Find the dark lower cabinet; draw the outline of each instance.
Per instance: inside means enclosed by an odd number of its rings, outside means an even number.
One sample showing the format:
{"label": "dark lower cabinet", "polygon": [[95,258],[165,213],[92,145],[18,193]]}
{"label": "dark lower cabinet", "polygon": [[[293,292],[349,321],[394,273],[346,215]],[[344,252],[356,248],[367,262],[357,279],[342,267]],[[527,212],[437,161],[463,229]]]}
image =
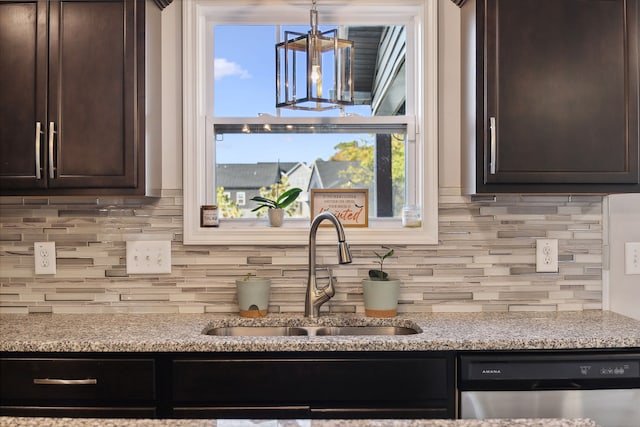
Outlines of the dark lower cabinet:
{"label": "dark lower cabinet", "polygon": [[156,416],[156,372],[154,359],[150,358],[139,359],[119,356],[115,357],[94,356],[56,357],[39,357],[32,355],[11,357],[1,357],[0,362],[0,414],[16,416],[40,416],[152,418]]}
{"label": "dark lower cabinet", "polygon": [[0,415],[25,416],[159,418],[271,418],[287,419],[402,418],[455,418],[455,360],[453,352],[297,352],[269,353],[163,353],[158,354],[124,353],[61,354],[15,353],[0,355]]}
{"label": "dark lower cabinet", "polygon": [[639,0],[467,0],[462,8],[463,46],[463,132],[465,191],[471,193],[517,192],[609,193],[640,191],[639,139],[639,62]]}
{"label": "dark lower cabinet", "polygon": [[172,415],[176,417],[199,418],[395,418],[454,418],[454,367],[453,356],[446,353],[395,352],[391,353],[368,352],[320,353],[295,353],[278,354],[218,354],[207,357],[180,357],[172,360]]}

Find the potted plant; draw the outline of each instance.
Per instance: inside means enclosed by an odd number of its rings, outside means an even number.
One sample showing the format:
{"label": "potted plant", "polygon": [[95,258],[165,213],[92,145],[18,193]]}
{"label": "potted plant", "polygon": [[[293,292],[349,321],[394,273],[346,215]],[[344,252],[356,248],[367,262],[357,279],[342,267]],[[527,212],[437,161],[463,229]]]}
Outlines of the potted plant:
{"label": "potted plant", "polygon": [[261,196],[255,196],[250,199],[260,204],[251,211],[254,212],[264,208],[268,208],[269,225],[273,227],[279,227],[282,225],[284,214],[284,210],[296,200],[302,191],[300,188],[295,187],[288,190],[281,194],[276,199],[271,199]]}
{"label": "potted plant", "polygon": [[365,311],[365,315],[369,317],[377,317],[382,318],[393,317],[397,315],[397,309],[400,285],[400,281],[389,277],[388,273],[383,270],[383,265],[385,260],[394,255],[394,250],[383,246],[388,251],[384,253],[374,252],[377,258],[378,269],[369,270],[369,278],[362,280]]}
{"label": "potted plant", "polygon": [[267,278],[259,278],[249,273],[242,279],[236,280],[236,286],[239,309],[240,316],[245,317],[263,317],[267,315],[269,302],[271,280]]}

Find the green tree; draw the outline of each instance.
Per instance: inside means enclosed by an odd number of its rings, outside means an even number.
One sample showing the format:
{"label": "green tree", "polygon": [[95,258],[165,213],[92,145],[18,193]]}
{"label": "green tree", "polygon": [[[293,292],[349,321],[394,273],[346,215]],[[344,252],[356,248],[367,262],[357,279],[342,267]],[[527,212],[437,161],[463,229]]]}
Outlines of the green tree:
{"label": "green tree", "polygon": [[[346,179],[351,187],[362,187],[373,183],[374,179],[375,155],[375,147],[372,141],[362,139],[359,141],[341,142],[335,146],[336,153],[329,159],[335,161],[347,161],[357,163],[348,167],[344,170],[340,172],[340,176]],[[404,203],[405,181],[405,134],[392,134],[391,143],[391,149],[392,155],[391,162],[392,180],[394,203],[394,213],[399,214]]]}
{"label": "green tree", "polygon": [[224,187],[216,187],[216,198],[219,211],[222,218],[239,218],[243,216],[243,215],[236,202],[230,199],[230,197],[224,193]]}
{"label": "green tree", "polygon": [[364,187],[373,182],[374,176],[374,160],[375,148],[370,141],[362,139],[359,141],[341,142],[335,146],[336,152],[329,160],[334,161],[344,161],[357,163],[357,165],[350,165],[344,170],[340,172],[340,176],[346,179],[348,183],[346,186],[353,187]]}

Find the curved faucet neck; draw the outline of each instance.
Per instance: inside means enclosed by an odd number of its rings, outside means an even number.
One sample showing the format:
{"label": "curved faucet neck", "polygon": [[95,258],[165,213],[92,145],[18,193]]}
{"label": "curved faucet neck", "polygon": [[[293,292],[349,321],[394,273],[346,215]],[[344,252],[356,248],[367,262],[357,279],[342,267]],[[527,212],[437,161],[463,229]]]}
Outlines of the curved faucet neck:
{"label": "curved faucet neck", "polygon": [[311,224],[309,236],[309,274],[315,274],[316,258],[316,237],[319,226],[325,220],[330,221],[334,226],[336,230],[339,243],[345,242],[346,236],[342,225],[335,215],[329,212],[322,212],[316,216]]}
{"label": "curved faucet neck", "polygon": [[318,289],[316,281],[316,236],[320,223],[326,220],[330,221],[334,226],[336,230],[339,243],[339,263],[343,264],[351,262],[351,257],[346,240],[344,229],[341,223],[335,215],[329,212],[323,212],[316,216],[311,224],[309,238],[309,246],[308,279],[305,302],[305,316],[314,318],[319,316],[320,306],[330,299],[335,294],[335,290],[332,278],[330,273],[329,284],[324,288]]}

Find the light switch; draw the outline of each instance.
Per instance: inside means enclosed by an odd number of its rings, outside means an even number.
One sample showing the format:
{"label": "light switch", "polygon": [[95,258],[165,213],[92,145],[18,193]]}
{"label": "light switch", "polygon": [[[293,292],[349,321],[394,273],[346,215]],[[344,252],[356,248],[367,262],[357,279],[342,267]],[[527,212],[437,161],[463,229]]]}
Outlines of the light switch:
{"label": "light switch", "polygon": [[126,241],[126,268],[127,274],[156,274],[171,273],[171,241]]}

